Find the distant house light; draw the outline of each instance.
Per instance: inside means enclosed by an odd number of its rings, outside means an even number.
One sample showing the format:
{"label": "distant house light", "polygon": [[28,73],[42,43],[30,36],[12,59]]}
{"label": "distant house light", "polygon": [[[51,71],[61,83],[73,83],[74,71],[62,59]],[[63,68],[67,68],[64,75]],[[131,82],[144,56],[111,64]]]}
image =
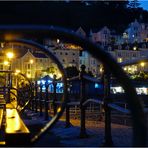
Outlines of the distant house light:
{"label": "distant house light", "polygon": [[57,39],[57,43],[61,42],[59,41],[61,40]]}
{"label": "distant house light", "polygon": [[137,49],[136,45],[135,47],[134,45],[133,50],[136,51]]}
{"label": "distant house light", "polygon": [[117,60],[119,63],[123,62],[123,59],[122,58],[118,58]]}

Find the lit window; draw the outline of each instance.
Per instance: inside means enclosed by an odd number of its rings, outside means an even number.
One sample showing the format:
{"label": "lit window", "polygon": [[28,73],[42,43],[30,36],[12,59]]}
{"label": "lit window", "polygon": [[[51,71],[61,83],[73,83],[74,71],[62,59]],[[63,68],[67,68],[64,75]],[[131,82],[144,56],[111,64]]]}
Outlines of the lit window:
{"label": "lit window", "polygon": [[117,60],[119,63],[123,62],[123,59],[122,58],[118,58]]}

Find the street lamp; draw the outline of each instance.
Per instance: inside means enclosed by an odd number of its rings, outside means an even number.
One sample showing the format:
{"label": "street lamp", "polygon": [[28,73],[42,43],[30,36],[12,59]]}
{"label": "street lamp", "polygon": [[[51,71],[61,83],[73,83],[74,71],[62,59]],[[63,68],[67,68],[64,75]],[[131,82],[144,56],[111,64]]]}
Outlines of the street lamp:
{"label": "street lamp", "polygon": [[146,63],[142,62],[140,63],[141,67],[144,67],[146,65],[144,64]]}
{"label": "street lamp", "polygon": [[8,59],[11,60],[14,56],[15,55],[11,52],[9,52],[6,54]]}
{"label": "street lamp", "polygon": [[[7,59],[8,57],[9,70],[10,71],[11,70],[11,61],[14,56],[15,55],[11,52],[7,52],[9,53],[6,53]],[[11,86],[11,78],[10,73],[9,71],[8,80],[9,78],[9,86]],[[8,61],[5,61],[5,65],[7,62]]]}
{"label": "street lamp", "polygon": [[141,69],[142,70],[144,71],[145,67],[144,69],[145,65],[145,63],[143,62],[140,63]]}

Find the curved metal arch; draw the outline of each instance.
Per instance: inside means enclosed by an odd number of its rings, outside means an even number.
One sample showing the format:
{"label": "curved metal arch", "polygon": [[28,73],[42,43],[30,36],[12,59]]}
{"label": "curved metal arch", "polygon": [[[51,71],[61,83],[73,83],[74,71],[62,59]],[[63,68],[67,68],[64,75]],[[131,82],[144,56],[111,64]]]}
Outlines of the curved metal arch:
{"label": "curved metal arch", "polygon": [[[136,92],[131,83],[130,84],[131,81],[127,76],[126,74],[112,57],[100,47],[94,44],[89,40],[79,36],[71,32],[64,29],[54,27],[44,26],[22,26],[24,27],[18,26],[0,26],[0,30],[2,29],[7,30],[12,29],[15,31],[19,31],[24,29],[27,30],[27,29],[39,31],[44,31],[48,32],[50,37],[53,38],[65,39],[70,42],[80,46],[84,49],[86,49],[96,58],[103,62],[106,67],[111,70],[114,75],[118,80],[121,84],[126,93],[127,97],[127,101],[129,105],[131,111],[133,123],[134,142],[134,146],[145,146],[146,144],[146,138],[147,134],[146,121],[143,109],[139,99],[138,98],[136,94]],[[24,40],[21,40],[9,39],[6,41],[11,41],[18,42],[27,43],[38,46],[42,49],[48,54],[49,52],[48,50],[39,44],[34,43],[36,42],[30,41],[28,42]],[[45,132],[49,127],[50,129],[50,125],[44,128]],[[66,82],[66,80],[64,77],[64,81]],[[63,70],[61,66],[60,69],[62,69]]]}
{"label": "curved metal arch", "polygon": [[[31,95],[32,92],[31,91],[30,93],[30,97],[26,103],[24,105],[24,107],[23,105],[20,109],[19,107],[19,112],[22,112],[25,108],[30,102],[32,100]],[[28,81],[29,85],[29,89],[32,91],[33,88],[32,89],[32,84],[30,80],[23,74],[21,73],[19,73],[17,74],[23,77]],[[10,73],[15,74],[15,71],[9,71],[11,70],[7,71],[6,70],[4,71],[0,71],[2,73]],[[5,77],[1,76],[0,77],[1,78],[5,79]],[[16,88],[12,88],[10,89],[14,89]],[[16,90],[18,91],[17,88]],[[17,104],[17,106],[18,106],[18,105]]]}
{"label": "curved metal arch", "polygon": [[[34,43],[32,42],[31,42],[27,40],[16,40],[14,41],[13,39],[13,42],[16,42],[28,44],[31,45],[29,44],[33,45],[33,46],[38,48],[44,51],[45,52],[46,50],[46,54],[58,65],[58,67],[61,71],[63,76],[64,88],[63,104],[61,105],[61,109],[58,110],[56,115],[53,117],[49,123],[47,123],[45,127],[41,129],[41,131],[31,139],[31,142],[34,142],[38,140],[40,136],[47,131],[47,129],[51,128],[55,123],[61,116],[64,111],[65,107],[66,107],[67,89],[67,83],[66,79],[67,81],[66,73],[64,69],[64,68],[61,63],[53,53],[49,51],[43,46],[39,44],[36,43],[32,44],[30,43]],[[26,105],[29,103],[27,102],[28,103],[24,105]]]}
{"label": "curved metal arch", "polygon": [[[23,92],[13,87],[11,89],[16,91],[20,93],[20,95],[21,93],[23,97],[24,96]],[[15,108],[19,111],[20,111],[21,111],[19,107],[19,110],[18,109],[18,104],[19,106],[18,101],[17,99],[17,101],[17,106]],[[18,99],[18,95],[15,94],[16,98]],[[9,92],[12,93],[12,91]],[[14,96],[14,93],[13,94]]]}
{"label": "curved metal arch", "polygon": [[[14,95],[17,99],[18,97],[14,92],[10,91],[10,94]],[[14,105],[13,108],[17,108],[17,104],[16,107]],[[13,106],[12,102],[11,103]]]}
{"label": "curved metal arch", "polygon": [[[31,82],[24,74],[20,73],[17,74],[21,76],[22,76],[27,80],[29,84],[29,88],[31,92],[30,93],[29,97],[30,95],[30,97],[26,103],[24,105],[24,107],[23,105],[20,109],[19,107],[19,112],[21,112],[22,114],[22,112],[27,106],[31,101],[33,99],[32,96],[32,91],[33,87]],[[18,107],[18,106],[17,105],[17,107]]]}

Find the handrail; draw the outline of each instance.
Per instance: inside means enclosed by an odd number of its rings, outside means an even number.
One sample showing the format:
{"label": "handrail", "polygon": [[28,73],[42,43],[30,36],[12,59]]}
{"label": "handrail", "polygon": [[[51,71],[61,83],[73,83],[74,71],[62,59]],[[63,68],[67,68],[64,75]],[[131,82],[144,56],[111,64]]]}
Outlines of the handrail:
{"label": "handrail", "polygon": [[96,82],[100,83],[101,81],[93,77],[92,77],[85,75],[83,77],[84,79],[92,82]]}
{"label": "handrail", "polygon": [[94,99],[89,99],[85,101],[82,105],[84,106],[89,103],[90,103],[103,104],[103,101]]}
{"label": "handrail", "polygon": [[75,76],[71,78],[67,78],[67,81],[79,80],[79,76]]}
{"label": "handrail", "polygon": [[109,107],[114,109],[123,113],[129,114],[131,112],[129,110],[119,106],[113,103],[109,103],[108,105]]}

